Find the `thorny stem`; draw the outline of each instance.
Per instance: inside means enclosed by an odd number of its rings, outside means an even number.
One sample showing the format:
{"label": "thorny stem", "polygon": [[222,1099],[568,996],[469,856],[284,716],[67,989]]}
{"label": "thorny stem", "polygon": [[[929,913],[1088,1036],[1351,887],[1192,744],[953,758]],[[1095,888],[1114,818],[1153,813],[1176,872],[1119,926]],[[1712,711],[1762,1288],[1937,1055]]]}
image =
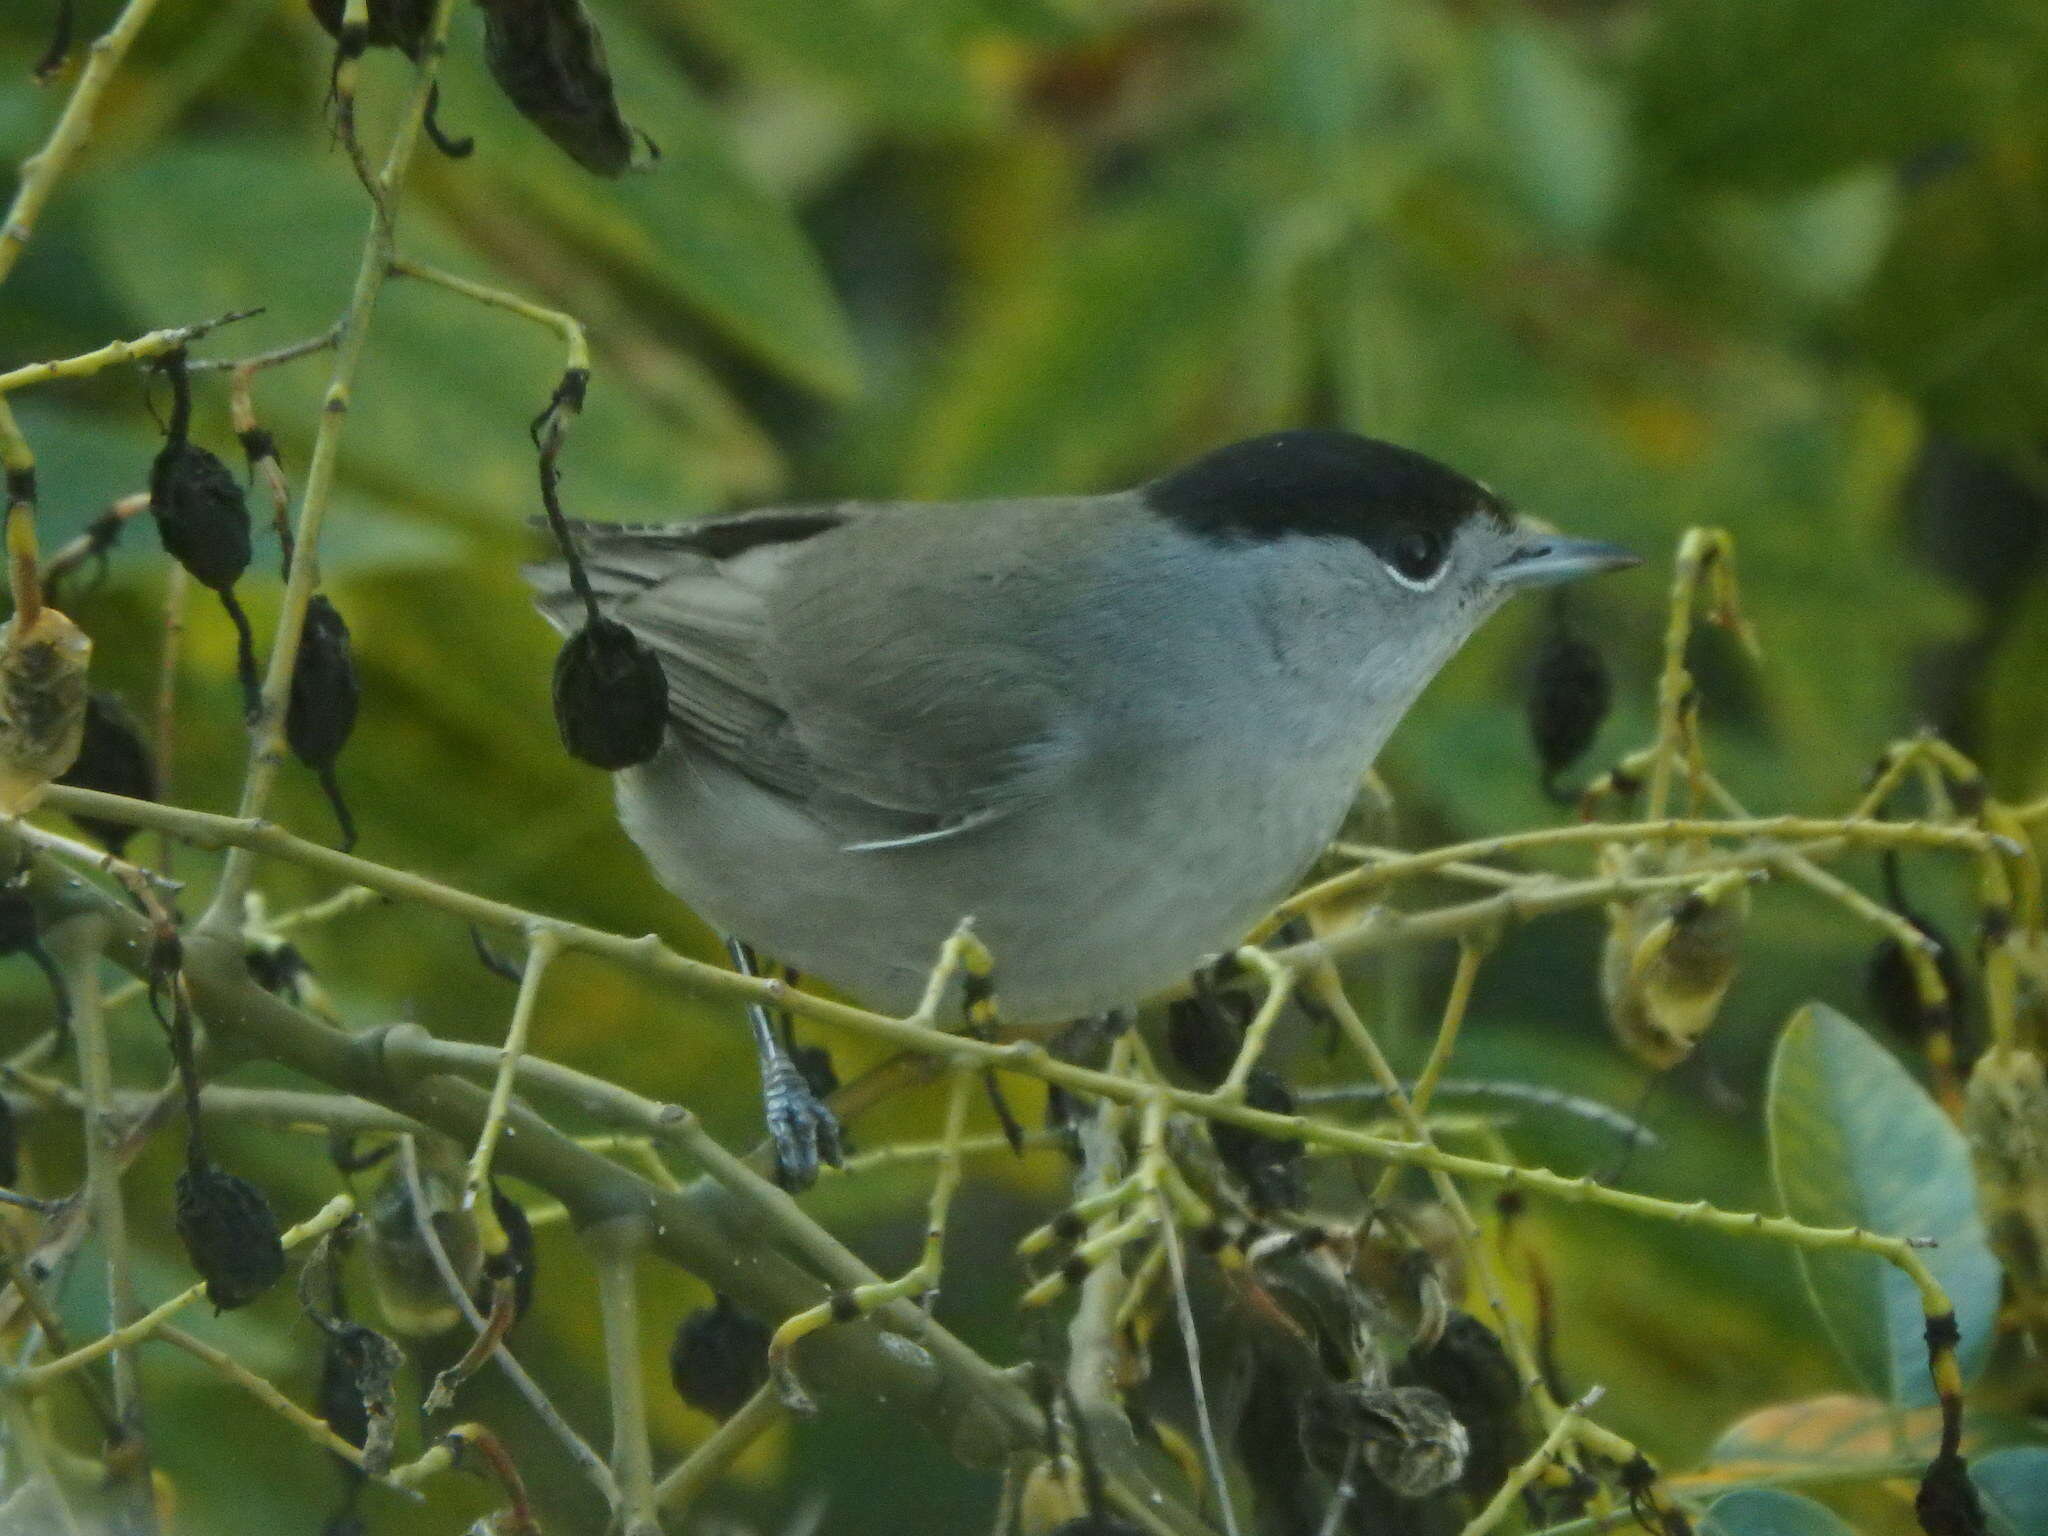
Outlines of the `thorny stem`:
{"label": "thorny stem", "polygon": [[[387,210],[394,209],[414,159],[444,48],[454,0],[436,0],[411,97],[397,127],[372,194],[373,210],[354,286],[341,323],[341,332],[306,473],[294,535],[295,545],[280,608],[239,804],[239,815],[253,819],[263,812],[283,761],[286,704],[308,607],[317,583],[320,539],[337,472],[340,443],[354,380],[366,345],[373,309],[390,270],[394,234]],[[226,933],[236,921],[254,873],[254,859],[245,851],[231,852],[201,928]]]}
{"label": "thorny stem", "polygon": [[217,328],[254,315],[258,310],[244,310],[228,313],[209,321],[153,331],[132,340],[117,340],[88,353],[62,359],[36,362],[0,374],[0,394],[57,380],[84,378],[120,364],[144,361],[182,350],[187,344]]}
{"label": "thorny stem", "polygon": [[1578,1420],[1603,1396],[1603,1388],[1595,1387],[1564,1409],[1557,1417],[1543,1441],[1531,1455],[1512,1469],[1486,1505],[1464,1527],[1459,1536],[1485,1536],[1507,1518],[1521,1492],[1557,1454],[1574,1430]]}
{"label": "thorny stem", "polygon": [[158,0],[130,0],[109,29],[87,48],[87,62],[52,133],[42,149],[22,164],[20,183],[0,229],[0,283],[4,283],[26,245],[59,180],[92,136],[92,119],[101,98],[130,47],[155,8]]}

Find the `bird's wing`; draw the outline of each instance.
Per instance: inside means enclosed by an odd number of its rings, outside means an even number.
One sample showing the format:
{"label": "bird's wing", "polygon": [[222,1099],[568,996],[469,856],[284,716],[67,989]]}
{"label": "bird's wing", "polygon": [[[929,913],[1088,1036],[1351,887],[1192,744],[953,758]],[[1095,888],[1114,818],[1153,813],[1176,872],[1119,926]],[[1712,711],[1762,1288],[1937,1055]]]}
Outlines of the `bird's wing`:
{"label": "bird's wing", "polygon": [[[627,625],[656,652],[666,673],[672,726],[686,741],[765,787],[802,803],[858,849],[906,846],[948,837],[1003,817],[1047,784],[1060,760],[1050,693],[1024,649],[1002,637],[962,633],[933,608],[950,583],[944,571],[907,571],[869,509],[827,508],[765,511],[698,524],[663,527],[573,525],[601,611]],[[528,568],[543,613],[564,632],[581,623],[581,609],[561,565]],[[829,586],[812,573],[792,575],[808,541],[830,532],[851,539]]]}

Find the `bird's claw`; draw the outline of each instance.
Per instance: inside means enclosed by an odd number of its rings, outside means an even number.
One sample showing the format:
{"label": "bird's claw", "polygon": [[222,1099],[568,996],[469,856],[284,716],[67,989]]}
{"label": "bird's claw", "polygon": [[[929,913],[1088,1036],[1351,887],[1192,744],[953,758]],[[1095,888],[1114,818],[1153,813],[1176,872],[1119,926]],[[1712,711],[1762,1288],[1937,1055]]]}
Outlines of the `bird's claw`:
{"label": "bird's claw", "polygon": [[804,1190],[815,1181],[820,1160],[838,1168],[843,1161],[839,1122],[829,1107],[815,1094],[796,1065],[784,1054],[764,1066],[764,1108],[768,1131],[775,1150],[778,1182],[792,1192]]}

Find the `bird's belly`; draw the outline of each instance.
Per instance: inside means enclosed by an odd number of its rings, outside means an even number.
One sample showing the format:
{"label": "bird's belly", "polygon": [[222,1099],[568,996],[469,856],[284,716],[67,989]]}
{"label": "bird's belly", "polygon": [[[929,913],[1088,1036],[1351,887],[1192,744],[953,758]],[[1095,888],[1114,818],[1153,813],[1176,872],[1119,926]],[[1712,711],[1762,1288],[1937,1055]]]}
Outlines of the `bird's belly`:
{"label": "bird's belly", "polygon": [[1336,829],[1364,763],[1356,749],[1293,752],[1281,741],[1258,763],[1177,763],[1172,771],[1086,769],[1047,802],[951,838],[898,849],[849,852],[819,822],[718,766],[666,753],[649,767],[619,775],[621,818],[663,882],[708,921],[883,1011],[905,1012],[915,1005],[942,942],[967,917],[995,956],[999,1007],[1012,1023],[1049,1025],[1139,1001],[1181,979],[1206,958],[1232,947],[1297,878]]}

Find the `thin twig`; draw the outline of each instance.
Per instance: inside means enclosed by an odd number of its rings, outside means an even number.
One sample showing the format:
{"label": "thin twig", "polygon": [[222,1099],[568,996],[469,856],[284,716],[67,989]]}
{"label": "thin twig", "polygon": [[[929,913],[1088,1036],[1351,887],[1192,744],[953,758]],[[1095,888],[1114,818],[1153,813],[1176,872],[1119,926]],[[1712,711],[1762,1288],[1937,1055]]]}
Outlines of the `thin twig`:
{"label": "thin twig", "polygon": [[[618,1487],[607,1465],[565,1419],[501,1340],[492,1355],[531,1407],[597,1487],[611,1508],[618,1507]],[[400,1139],[397,1154],[418,1233],[448,1292],[472,1329],[482,1334],[487,1325],[456,1270],[437,1231],[421,1180],[417,1153],[411,1136]]]}
{"label": "thin twig", "polygon": [[[70,1027],[76,1048],[86,1155],[85,1198],[105,1263],[109,1330],[116,1333],[134,1320],[138,1310],[121,1187],[121,1169],[114,1155],[121,1131],[113,1117],[113,1080],[100,993],[100,968],[110,929],[101,917],[88,913],[62,925],[53,937],[71,992]],[[112,1397],[119,1439],[109,1463],[130,1529],[143,1532],[156,1531],[155,1503],[148,1462],[145,1418],[137,1358],[132,1343],[112,1352]]]}
{"label": "thin twig", "polygon": [[19,186],[0,228],[0,283],[4,283],[26,245],[61,177],[92,136],[93,114],[130,47],[157,5],[157,0],[130,0],[113,23],[89,48],[87,62],[52,133],[41,149],[22,164]]}

